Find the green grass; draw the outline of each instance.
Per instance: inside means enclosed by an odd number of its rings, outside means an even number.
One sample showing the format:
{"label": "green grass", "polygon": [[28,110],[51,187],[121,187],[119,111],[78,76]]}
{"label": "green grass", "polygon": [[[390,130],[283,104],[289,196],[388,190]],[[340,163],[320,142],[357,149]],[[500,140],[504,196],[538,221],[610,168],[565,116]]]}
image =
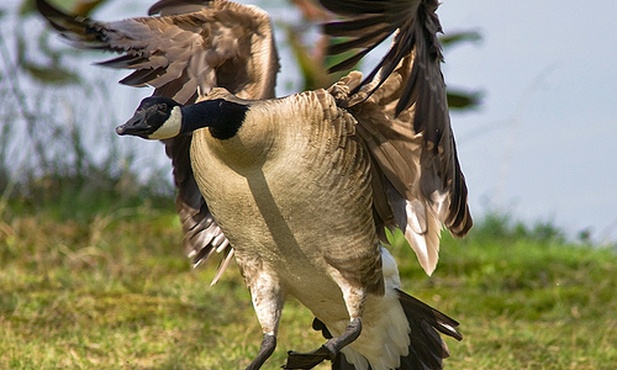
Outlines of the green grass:
{"label": "green grass", "polygon": [[[141,205],[133,201],[102,206],[96,211],[62,221],[68,213],[51,206],[21,206],[10,201],[0,221],[0,369],[242,369],[259,349],[261,334],[240,276],[233,265],[216,287],[209,287],[215,265],[191,269],[182,252],[180,228],[170,200]],[[431,279],[423,275],[411,251],[397,239],[392,249],[399,262],[405,290],[460,321],[464,339],[461,343],[448,340],[452,355],[445,366],[451,369],[613,369],[617,361],[617,257],[613,250],[568,244],[550,227],[526,229],[520,225],[512,226],[504,218],[490,218],[463,242],[444,239],[439,267]],[[319,334],[309,330],[312,316],[292,299],[286,306],[277,350],[265,369],[276,369],[285,362],[286,350],[311,350],[323,342]]]}

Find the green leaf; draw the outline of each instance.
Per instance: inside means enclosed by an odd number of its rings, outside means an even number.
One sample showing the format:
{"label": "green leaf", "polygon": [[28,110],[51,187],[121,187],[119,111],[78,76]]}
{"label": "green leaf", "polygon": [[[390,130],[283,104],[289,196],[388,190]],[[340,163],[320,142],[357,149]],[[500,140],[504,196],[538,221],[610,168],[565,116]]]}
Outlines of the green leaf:
{"label": "green leaf", "polygon": [[452,109],[470,109],[477,108],[481,101],[482,93],[478,91],[465,91],[453,89],[448,89],[447,98],[448,102],[448,106]]}
{"label": "green leaf", "polygon": [[[58,7],[72,14],[82,16],[88,16],[98,7],[109,0],[48,0],[53,6]],[[18,13],[22,16],[26,16],[36,12],[35,0],[23,0]]]}
{"label": "green leaf", "polygon": [[59,66],[51,65],[46,65],[30,63],[22,63],[20,66],[22,70],[38,81],[49,84],[64,85],[78,83],[80,80],[77,74]]}
{"label": "green leaf", "polygon": [[444,48],[451,47],[456,45],[462,42],[472,42],[476,43],[482,40],[480,33],[476,31],[463,31],[459,32],[454,32],[446,34],[440,37],[440,41]]}
{"label": "green leaf", "polygon": [[38,51],[49,58],[45,61],[39,61],[40,58],[29,56],[29,48],[26,46],[31,40],[25,38],[24,32],[16,32],[17,64],[20,70],[39,82],[47,84],[64,85],[78,83],[80,79],[78,74],[71,71],[62,65],[61,60],[62,52],[53,50],[49,48],[47,33],[42,34],[38,40]]}

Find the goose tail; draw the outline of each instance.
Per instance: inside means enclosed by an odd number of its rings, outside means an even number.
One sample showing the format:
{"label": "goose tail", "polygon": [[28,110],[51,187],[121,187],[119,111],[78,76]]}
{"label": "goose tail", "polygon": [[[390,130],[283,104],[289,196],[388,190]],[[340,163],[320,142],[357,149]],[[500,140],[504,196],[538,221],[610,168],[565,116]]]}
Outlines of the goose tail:
{"label": "goose tail", "polygon": [[402,356],[399,370],[424,369],[428,369],[435,370],[443,368],[443,359],[449,357],[449,351],[447,346],[441,337],[440,333],[456,339],[460,341],[464,337],[457,330],[459,323],[455,320],[415,298],[397,289],[398,296],[410,328],[409,339],[410,339],[409,352],[407,356]]}
{"label": "goose tail", "polygon": [[[450,354],[447,346],[440,334],[448,336],[460,341],[463,337],[457,329],[459,323],[448,316],[400,290],[395,289],[409,327],[409,344],[407,354],[400,356],[399,366],[395,370],[415,370],[419,369],[432,370],[438,370],[443,369],[443,361]],[[385,369],[394,370],[382,361],[359,359],[363,355],[350,348],[346,348],[343,352],[339,353],[332,362],[332,370],[380,370]],[[324,337],[329,340],[332,336],[325,324],[316,318],[313,323],[313,328],[321,332]],[[346,355],[353,356],[347,359]]]}

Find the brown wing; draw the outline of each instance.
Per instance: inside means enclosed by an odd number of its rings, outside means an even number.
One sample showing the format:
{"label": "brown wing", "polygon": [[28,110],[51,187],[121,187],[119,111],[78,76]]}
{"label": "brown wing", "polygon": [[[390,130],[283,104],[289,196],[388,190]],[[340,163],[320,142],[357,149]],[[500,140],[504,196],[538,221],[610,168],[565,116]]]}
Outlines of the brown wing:
{"label": "brown wing", "polygon": [[441,61],[442,57],[436,34],[442,30],[435,12],[438,6],[438,0],[319,0],[326,8],[338,14],[346,16],[347,20],[325,24],[324,32],[333,37],[345,37],[346,41],[332,45],[328,50],[329,54],[340,54],[350,50],[360,49],[354,55],[331,67],[331,71],[350,69],[364,56],[391,35],[395,34],[391,48],[374,69],[363,81],[358,90],[376,78],[378,83],[372,86],[376,90],[395,69],[405,57],[415,49],[418,61],[400,93],[395,112],[397,114],[410,107],[416,99],[422,81],[435,61]]}
{"label": "brown wing", "polygon": [[[458,160],[454,138],[450,125],[444,81],[439,68],[439,60],[427,61],[418,44],[413,50],[384,81],[365,85],[358,92],[354,93],[362,84],[360,72],[352,73],[340,81],[330,89],[341,106],[346,106],[358,121],[358,131],[371,154],[374,166],[373,171],[374,208],[378,227],[400,227],[414,250],[422,267],[429,275],[434,270],[438,259],[440,230],[444,224],[454,236],[463,237],[473,224],[467,203],[467,187]],[[420,74],[416,79],[409,108],[398,113],[400,101],[404,96],[413,73]],[[416,66],[420,63],[424,64],[420,69]]]}
{"label": "brown wing", "polygon": [[[130,69],[135,71],[119,82],[133,86],[151,86],[155,88],[154,95],[168,96],[184,104],[194,103],[200,93],[206,93],[213,87],[221,85],[242,98],[260,99],[273,97],[276,76],[279,66],[268,15],[257,8],[220,0],[206,1],[172,0],[159,1],[150,10],[150,14],[159,13],[164,15],[130,19],[114,22],[100,22],[81,17],[70,16],[53,7],[43,0],[37,0],[38,11],[66,38],[79,47],[108,50],[120,53],[119,57],[100,63],[107,67]],[[191,167],[189,154],[191,135],[165,140],[166,152],[173,162],[175,183],[178,189],[176,204],[185,234],[186,249],[196,265],[216,251],[227,251],[227,257],[221,266],[222,270],[231,258],[233,252],[222,232],[214,220],[196,184]]]}
{"label": "brown wing", "polygon": [[156,14],[165,15],[175,15],[179,14],[196,12],[201,11],[206,4],[210,2],[209,0],[160,0],[150,7],[147,14],[151,16]]}
{"label": "brown wing", "polygon": [[119,82],[133,86],[152,86],[156,88],[155,94],[168,96],[186,105],[196,99],[198,90],[205,94],[214,86],[222,86],[238,95],[265,96],[274,96],[275,77],[279,67],[268,14],[256,8],[222,0],[204,1],[199,11],[178,14],[186,3],[193,4],[189,9],[195,9],[197,1],[164,0],[154,5],[151,10],[173,15],[136,18],[113,22],[100,22],[81,17],[73,17],[63,13],[43,0],[37,0],[38,9],[63,36],[79,47],[108,50],[120,53],[120,57],[98,63],[108,67],[131,69],[135,71]]}

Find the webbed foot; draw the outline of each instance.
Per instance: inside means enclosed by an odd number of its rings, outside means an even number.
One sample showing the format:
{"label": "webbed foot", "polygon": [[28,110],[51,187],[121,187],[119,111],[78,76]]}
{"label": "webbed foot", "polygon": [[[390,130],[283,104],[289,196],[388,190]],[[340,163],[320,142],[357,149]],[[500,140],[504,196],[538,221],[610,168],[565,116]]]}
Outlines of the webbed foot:
{"label": "webbed foot", "polygon": [[283,366],[283,369],[311,369],[313,368],[325,360],[333,360],[336,354],[334,353],[324,345],[319,348],[313,351],[306,353],[301,353],[293,351],[289,351],[286,365]]}

